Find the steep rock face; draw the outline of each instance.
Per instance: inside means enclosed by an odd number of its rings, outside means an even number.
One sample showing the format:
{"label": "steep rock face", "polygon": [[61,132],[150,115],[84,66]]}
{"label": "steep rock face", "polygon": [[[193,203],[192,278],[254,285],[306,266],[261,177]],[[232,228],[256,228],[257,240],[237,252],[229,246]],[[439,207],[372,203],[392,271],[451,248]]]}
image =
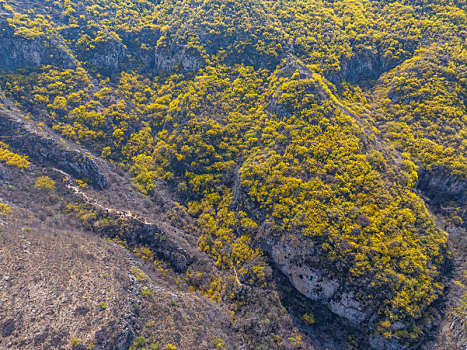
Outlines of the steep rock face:
{"label": "steep rock face", "polygon": [[[268,239],[263,243],[263,247],[268,253],[279,270],[286,275],[293,286],[303,295],[311,300],[319,302],[327,307],[331,312],[345,320],[353,327],[357,328],[374,330],[377,324],[378,313],[377,315],[378,303],[375,299],[368,303],[357,297],[357,290],[349,283],[329,277],[324,269],[320,268],[315,253],[305,242],[297,238],[287,238],[280,241]],[[398,350],[408,348],[396,341],[386,339],[378,335],[370,335],[368,339],[372,349],[385,350]],[[399,330],[405,329],[405,325],[397,323],[392,327]]]}
{"label": "steep rock face", "polygon": [[0,64],[1,70],[8,71],[14,71],[14,70],[34,67],[51,64],[61,66],[65,68],[74,68],[75,64],[71,55],[50,40],[34,39],[27,39],[15,34],[13,28],[9,27],[6,21],[0,19],[0,53]]}
{"label": "steep rock face", "polygon": [[319,301],[325,305],[334,313],[343,318],[348,320],[351,325],[358,326],[365,322],[369,322],[376,310],[376,305],[369,306],[364,304],[357,299],[353,291],[342,282],[331,278],[327,276],[326,271],[320,268],[316,256],[310,248],[306,246],[306,242],[302,242],[298,239],[294,238],[274,242],[270,241],[266,243],[267,250],[278,268],[287,276],[294,287],[305,296],[315,301]]}
{"label": "steep rock face", "polygon": [[186,50],[182,48],[178,48],[176,47],[171,49],[161,48],[155,48],[154,55],[154,70],[168,72],[174,69],[174,67],[179,67],[182,71],[191,72],[195,71],[201,68],[204,64],[204,60],[201,56],[198,51],[194,50]]}
{"label": "steep rock face", "polygon": [[263,69],[274,70],[280,63],[283,58],[287,57],[286,50],[289,48],[284,44],[285,49],[280,51],[276,56],[272,55],[268,55],[260,52],[252,45],[243,48],[243,50],[239,52],[233,52],[225,57],[225,62],[230,65],[241,64],[254,67],[256,69]]}
{"label": "steep rock face", "polygon": [[[155,64],[155,50],[152,45],[159,39],[160,33],[151,29],[143,29],[140,31],[127,33],[121,37],[124,47],[126,56],[126,62],[128,62],[131,67],[140,68],[149,71],[154,70]],[[143,46],[142,42],[149,43]]]}
{"label": "steep rock face", "polygon": [[434,168],[429,171],[427,170],[421,170],[419,173],[419,177],[418,188],[422,191],[425,196],[429,198],[430,205],[434,207],[436,212],[449,216],[449,213],[456,213],[462,219],[458,224],[460,227],[467,228],[467,177],[460,175],[454,175],[441,168]]}
{"label": "steep rock face", "polygon": [[97,233],[104,236],[111,237],[117,236],[125,241],[132,246],[138,246],[143,245],[149,247],[161,259],[170,263],[173,269],[178,272],[185,272],[188,267],[196,260],[195,256],[180,246],[178,240],[159,226],[154,223],[149,223],[140,218],[136,217],[124,212],[119,212],[114,214],[107,211],[106,213],[102,212],[98,216],[107,219],[112,218],[111,224],[101,225],[101,221],[92,222],[92,229]]}
{"label": "steep rock face", "polygon": [[341,71],[342,75],[346,81],[354,83],[367,80],[376,80],[383,72],[388,71],[390,67],[387,61],[379,55],[372,55],[369,53],[362,53],[364,54],[353,56],[352,58],[343,60],[341,64]]}
{"label": "steep rock face", "polygon": [[126,59],[127,51],[123,44],[116,40],[110,39],[98,43],[95,49],[91,51],[87,51],[79,57],[81,60],[86,62],[92,66],[99,67],[107,69],[111,71],[117,71],[121,65],[125,63]]}
{"label": "steep rock face", "polygon": [[335,84],[339,84],[343,80],[355,84],[367,81],[373,81],[378,79],[383,74],[394,68],[408,57],[403,57],[396,60],[391,60],[384,56],[384,54],[380,52],[373,52],[369,50],[364,50],[364,51],[354,54],[349,58],[341,58],[340,72],[326,77]]}
{"label": "steep rock face", "polygon": [[30,160],[42,166],[49,166],[54,167],[63,171],[78,179],[82,179],[87,181],[97,189],[103,189],[107,187],[106,177],[101,173],[98,165],[91,157],[78,150],[68,148],[52,137],[43,135],[37,132],[34,128],[15,118],[10,116],[5,112],[0,112],[0,135],[4,141],[14,148],[18,149],[29,157]]}
{"label": "steep rock face", "polygon": [[450,201],[457,201],[458,203],[465,204],[467,200],[467,182],[465,178],[447,173],[447,172],[440,168],[435,168],[430,171],[421,171],[419,174],[419,180],[418,187],[430,198],[437,204],[441,204]]}

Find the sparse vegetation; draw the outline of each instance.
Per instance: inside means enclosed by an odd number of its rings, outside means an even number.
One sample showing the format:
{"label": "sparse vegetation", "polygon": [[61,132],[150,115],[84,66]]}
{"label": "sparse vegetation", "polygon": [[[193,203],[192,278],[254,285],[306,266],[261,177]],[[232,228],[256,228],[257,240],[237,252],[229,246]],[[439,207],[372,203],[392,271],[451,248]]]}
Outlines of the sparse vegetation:
{"label": "sparse vegetation", "polygon": [[156,341],[147,340],[144,336],[140,336],[134,340],[131,347],[130,346],[130,350],[135,350],[139,349],[144,350],[161,350],[160,342]]}

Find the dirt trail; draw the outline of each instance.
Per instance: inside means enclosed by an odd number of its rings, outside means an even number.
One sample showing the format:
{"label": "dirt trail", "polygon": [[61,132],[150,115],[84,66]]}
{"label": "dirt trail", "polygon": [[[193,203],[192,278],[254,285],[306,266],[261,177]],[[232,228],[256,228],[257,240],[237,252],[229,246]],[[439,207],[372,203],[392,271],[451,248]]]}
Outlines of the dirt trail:
{"label": "dirt trail", "polygon": [[156,225],[156,223],[148,221],[146,217],[134,214],[134,212],[117,209],[102,205],[97,199],[91,197],[80,188],[79,186],[72,184],[72,178],[65,172],[59,169],[54,168],[53,170],[63,175],[67,179],[66,187],[72,190],[74,194],[80,197],[87,203],[91,205],[108,213],[112,214],[129,219],[132,219],[142,221],[146,225]]}

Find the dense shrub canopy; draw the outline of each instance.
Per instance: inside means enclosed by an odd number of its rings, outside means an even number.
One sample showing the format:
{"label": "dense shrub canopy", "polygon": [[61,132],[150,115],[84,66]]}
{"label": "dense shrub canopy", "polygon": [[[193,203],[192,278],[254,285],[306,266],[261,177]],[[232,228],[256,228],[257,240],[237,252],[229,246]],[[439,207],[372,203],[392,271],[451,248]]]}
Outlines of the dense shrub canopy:
{"label": "dense shrub canopy", "polygon": [[[339,279],[361,292],[361,300],[375,300],[381,320],[378,332],[408,342],[420,335],[423,314],[443,290],[439,271],[446,255],[446,235],[436,224],[416,190],[419,173],[443,168],[443,174],[467,180],[467,120],[465,107],[467,76],[467,20],[464,1],[371,1],[367,0],[199,1],[100,0],[31,2],[29,11],[20,11],[15,1],[0,1],[8,17],[6,27],[22,40],[37,40],[63,49],[73,57],[74,69],[58,64],[1,74],[0,85],[6,96],[64,137],[86,145],[131,173],[136,187],[147,195],[156,190],[156,179],[162,179],[173,191],[181,206],[196,219],[200,249],[210,254],[220,268],[237,270],[241,277],[262,284],[265,266],[257,242],[258,231],[269,226],[276,236],[303,236],[331,279]],[[410,325],[401,331],[389,329],[398,320]],[[0,147],[6,160],[12,159],[7,147]]]}

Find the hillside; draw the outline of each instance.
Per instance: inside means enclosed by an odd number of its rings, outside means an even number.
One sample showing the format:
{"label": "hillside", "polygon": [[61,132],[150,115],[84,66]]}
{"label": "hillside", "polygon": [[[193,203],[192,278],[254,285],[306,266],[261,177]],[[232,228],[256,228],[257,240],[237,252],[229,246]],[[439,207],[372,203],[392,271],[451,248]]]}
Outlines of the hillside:
{"label": "hillside", "polygon": [[311,0],[307,1],[129,0],[38,1],[0,0],[0,154],[1,264],[6,267],[0,291],[0,349],[65,348],[128,349],[464,349],[467,345],[467,110],[467,18],[465,1]]}

